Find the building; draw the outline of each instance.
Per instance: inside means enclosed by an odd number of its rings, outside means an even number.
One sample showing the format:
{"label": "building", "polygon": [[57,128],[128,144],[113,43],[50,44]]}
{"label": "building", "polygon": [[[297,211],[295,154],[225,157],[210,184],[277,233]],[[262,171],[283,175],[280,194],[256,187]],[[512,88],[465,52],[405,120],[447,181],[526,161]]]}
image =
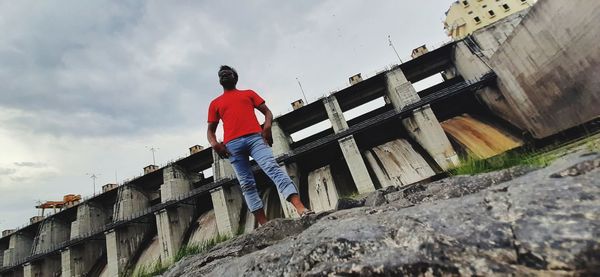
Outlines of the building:
{"label": "building", "polygon": [[414,49],[413,50],[411,54],[411,57],[414,59],[420,56],[429,52],[425,44]]}
{"label": "building", "polygon": [[296,110],[304,106],[304,101],[302,99],[298,99],[300,100],[297,100],[291,103],[292,106],[294,110]]}
{"label": "building", "polygon": [[446,18],[444,22],[444,27],[448,36],[452,37],[455,40],[461,39],[477,30],[489,25],[515,13],[519,12],[532,6],[538,0],[460,0],[454,2],[446,13]]}

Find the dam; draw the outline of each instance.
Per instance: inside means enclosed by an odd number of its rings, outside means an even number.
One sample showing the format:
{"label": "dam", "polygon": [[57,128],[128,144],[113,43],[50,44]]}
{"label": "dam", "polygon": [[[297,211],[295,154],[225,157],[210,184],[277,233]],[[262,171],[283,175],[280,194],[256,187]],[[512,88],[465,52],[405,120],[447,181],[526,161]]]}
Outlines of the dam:
{"label": "dam", "polygon": [[[461,40],[452,42],[362,80],[356,80],[349,86],[276,118],[273,123],[273,150],[279,164],[294,180],[303,201],[316,211],[334,209],[339,199],[391,186],[402,187],[429,180],[457,166],[467,157],[485,159],[522,146],[528,141],[540,140],[598,119],[599,95],[600,50],[595,46],[600,30],[596,28],[600,14],[600,3],[591,0],[574,6],[561,1],[540,0],[525,16],[501,21]],[[246,208],[231,165],[216,155],[210,148],[192,147],[190,155],[162,167],[151,165],[145,169],[145,174],[120,185],[106,185],[101,193],[18,229],[3,231],[0,240],[0,276],[130,276],[136,269],[155,261],[170,261],[183,246],[208,240],[217,236],[249,232],[256,228],[252,214]],[[268,218],[297,218],[294,210],[277,192],[267,176],[254,163],[253,168]],[[375,100],[381,100],[384,105],[347,120],[343,113]],[[443,82],[419,91],[412,84],[439,73],[443,76]],[[323,122],[328,123],[329,128],[298,140],[292,139],[292,135]],[[212,176],[205,176],[205,171],[212,171]]]}

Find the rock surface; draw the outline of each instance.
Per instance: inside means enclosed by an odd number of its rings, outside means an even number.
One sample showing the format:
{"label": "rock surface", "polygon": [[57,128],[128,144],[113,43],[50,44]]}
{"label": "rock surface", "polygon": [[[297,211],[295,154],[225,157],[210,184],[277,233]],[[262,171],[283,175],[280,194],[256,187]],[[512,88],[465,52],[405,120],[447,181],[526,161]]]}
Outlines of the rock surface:
{"label": "rock surface", "polygon": [[274,220],[250,234],[244,235],[218,246],[206,254],[186,258],[172,267],[164,276],[378,276],[419,275],[428,276],[451,275],[482,275],[555,276],[570,275],[598,276],[600,269],[600,154],[574,154],[563,158],[544,169],[517,168],[473,176],[454,177],[393,192],[379,192],[373,197],[374,205],[320,214],[304,220]]}

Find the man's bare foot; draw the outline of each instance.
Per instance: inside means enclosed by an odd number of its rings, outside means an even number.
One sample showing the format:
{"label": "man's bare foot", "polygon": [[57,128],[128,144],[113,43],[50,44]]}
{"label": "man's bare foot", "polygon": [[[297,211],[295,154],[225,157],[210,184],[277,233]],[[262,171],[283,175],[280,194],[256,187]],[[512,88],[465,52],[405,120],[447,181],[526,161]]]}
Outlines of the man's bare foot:
{"label": "man's bare foot", "polygon": [[301,201],[299,195],[297,194],[291,194],[293,195],[289,196],[288,200],[295,208],[298,214],[298,215],[302,216],[306,211],[309,211],[304,205]]}

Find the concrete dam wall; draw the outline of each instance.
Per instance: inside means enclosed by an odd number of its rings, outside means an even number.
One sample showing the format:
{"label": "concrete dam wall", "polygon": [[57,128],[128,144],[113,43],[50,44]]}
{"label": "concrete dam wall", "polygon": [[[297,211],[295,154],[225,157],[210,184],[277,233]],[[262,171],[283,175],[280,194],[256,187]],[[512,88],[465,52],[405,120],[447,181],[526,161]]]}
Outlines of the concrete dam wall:
{"label": "concrete dam wall", "polygon": [[[297,186],[303,201],[316,211],[333,209],[340,199],[391,186],[402,187],[429,180],[461,164],[461,158],[488,158],[518,147],[527,142],[523,132],[535,138],[541,138],[598,117],[597,67],[600,51],[593,44],[600,3],[585,1],[567,8],[560,1],[540,0],[530,13],[503,23],[503,28],[485,29],[462,41],[452,42],[276,118],[273,124],[273,151],[281,168],[287,172]],[[219,235],[231,235],[251,231],[256,227],[253,216],[246,207],[231,165],[207,148],[195,152],[162,168],[152,167],[141,176],[114,188],[110,186],[101,194],[16,230],[5,231],[0,239],[0,276],[127,276],[157,261],[168,263],[183,246],[201,243]],[[299,217],[257,165],[252,165],[268,218]],[[347,121],[343,113],[376,99],[384,99],[386,104]],[[419,92],[412,84],[441,72],[445,81]],[[322,122],[330,122],[331,128],[294,141],[292,135]],[[211,169],[214,176],[204,176]]]}

